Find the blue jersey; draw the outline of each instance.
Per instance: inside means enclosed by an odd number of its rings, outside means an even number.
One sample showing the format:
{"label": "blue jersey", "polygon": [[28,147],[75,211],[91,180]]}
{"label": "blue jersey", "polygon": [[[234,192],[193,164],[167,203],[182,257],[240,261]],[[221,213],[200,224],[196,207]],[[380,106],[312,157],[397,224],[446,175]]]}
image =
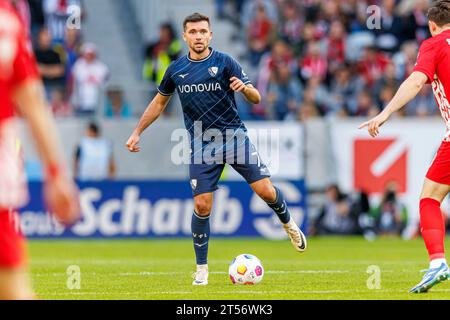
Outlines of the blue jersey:
{"label": "blue jersey", "polygon": [[209,129],[216,129],[223,133],[230,129],[248,131],[239,116],[235,99],[234,92],[230,87],[232,77],[237,77],[245,84],[252,83],[238,62],[228,55],[210,48],[211,52],[208,57],[201,60],[192,60],[186,55],[173,62],[169,67],[158,89],[159,93],[166,96],[172,95],[177,91],[183,108],[184,118],[186,128],[189,132],[191,137],[194,137],[194,123],[201,121],[202,129],[202,133]]}

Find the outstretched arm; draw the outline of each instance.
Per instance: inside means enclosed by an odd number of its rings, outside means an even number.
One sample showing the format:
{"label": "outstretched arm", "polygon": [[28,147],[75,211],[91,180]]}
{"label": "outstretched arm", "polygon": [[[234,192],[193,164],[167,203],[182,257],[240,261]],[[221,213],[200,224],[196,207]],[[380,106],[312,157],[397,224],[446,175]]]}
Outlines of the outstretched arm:
{"label": "outstretched arm", "polygon": [[144,113],[141,118],[136,128],[127,142],[126,145],[129,151],[135,153],[140,151],[140,147],[137,146],[139,142],[141,134],[152,124],[158,119],[166,107],[170,100],[171,96],[165,96],[158,93],[149,105]]}
{"label": "outstretched arm", "polygon": [[388,120],[393,113],[399,110],[416,97],[416,95],[420,92],[422,88],[427,82],[428,78],[425,74],[421,72],[415,71],[405,80],[398,90],[396,94],[391,101],[386,107],[379,115],[368,121],[360,125],[359,129],[367,128],[368,131],[371,136],[374,137],[378,136],[379,132],[379,128]]}

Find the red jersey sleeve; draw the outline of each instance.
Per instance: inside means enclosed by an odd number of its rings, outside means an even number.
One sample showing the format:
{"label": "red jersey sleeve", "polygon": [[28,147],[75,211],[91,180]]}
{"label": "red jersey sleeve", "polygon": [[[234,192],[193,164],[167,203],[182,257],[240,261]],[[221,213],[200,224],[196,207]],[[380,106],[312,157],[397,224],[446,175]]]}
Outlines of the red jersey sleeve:
{"label": "red jersey sleeve", "polygon": [[428,78],[428,84],[434,81],[436,70],[437,65],[436,61],[437,51],[437,46],[431,42],[425,41],[420,47],[416,65],[413,70],[413,72],[416,71],[424,73]]}
{"label": "red jersey sleeve", "polygon": [[6,1],[0,0],[0,93],[0,122],[14,115],[14,105],[12,100],[12,96],[15,88],[26,80],[33,78],[39,78],[39,73],[27,34],[17,14],[11,5],[10,1]]}
{"label": "red jersey sleeve", "polygon": [[14,70],[13,77],[12,81],[13,85],[17,85],[28,79],[32,79],[40,77],[36,61],[32,50],[31,43],[22,31],[18,38],[17,54],[13,66]]}

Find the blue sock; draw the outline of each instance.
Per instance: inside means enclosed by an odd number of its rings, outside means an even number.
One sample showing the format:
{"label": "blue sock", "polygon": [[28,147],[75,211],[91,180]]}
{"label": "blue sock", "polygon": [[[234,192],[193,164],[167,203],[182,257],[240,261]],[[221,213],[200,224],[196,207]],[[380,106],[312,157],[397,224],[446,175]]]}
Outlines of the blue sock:
{"label": "blue sock", "polygon": [[208,247],[210,234],[210,228],[209,217],[201,217],[194,212],[192,219],[191,226],[193,240],[196,257],[197,265],[203,265],[207,264]]}
{"label": "blue sock", "polygon": [[291,218],[286,202],[284,199],[283,195],[280,190],[276,187],[274,187],[276,191],[277,196],[276,197],[276,201],[273,203],[266,203],[270,206],[269,207],[273,209],[279,218],[282,223],[285,224],[289,223],[289,222]]}

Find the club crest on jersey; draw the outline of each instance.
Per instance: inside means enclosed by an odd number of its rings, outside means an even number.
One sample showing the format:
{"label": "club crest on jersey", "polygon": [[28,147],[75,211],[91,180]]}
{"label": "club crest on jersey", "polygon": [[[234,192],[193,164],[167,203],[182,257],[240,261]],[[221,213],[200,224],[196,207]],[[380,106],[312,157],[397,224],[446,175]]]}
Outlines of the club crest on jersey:
{"label": "club crest on jersey", "polygon": [[213,77],[216,77],[218,72],[218,67],[210,67],[208,70],[209,74]]}
{"label": "club crest on jersey", "polygon": [[191,186],[194,191],[197,187],[197,181],[198,183],[197,179],[192,179],[191,182]]}

